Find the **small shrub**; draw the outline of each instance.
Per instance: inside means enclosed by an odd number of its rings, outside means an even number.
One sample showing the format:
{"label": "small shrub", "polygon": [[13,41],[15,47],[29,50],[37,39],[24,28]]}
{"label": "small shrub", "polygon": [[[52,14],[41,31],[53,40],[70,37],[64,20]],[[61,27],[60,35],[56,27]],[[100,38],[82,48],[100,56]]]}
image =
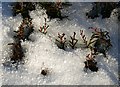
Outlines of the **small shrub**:
{"label": "small shrub", "polygon": [[87,17],[93,19],[100,16],[101,14],[102,18],[109,18],[111,14],[111,13],[113,10],[114,9],[119,7],[119,3],[117,2],[95,2],[93,5],[92,11],[91,9],[87,14],[86,12],[86,15]]}

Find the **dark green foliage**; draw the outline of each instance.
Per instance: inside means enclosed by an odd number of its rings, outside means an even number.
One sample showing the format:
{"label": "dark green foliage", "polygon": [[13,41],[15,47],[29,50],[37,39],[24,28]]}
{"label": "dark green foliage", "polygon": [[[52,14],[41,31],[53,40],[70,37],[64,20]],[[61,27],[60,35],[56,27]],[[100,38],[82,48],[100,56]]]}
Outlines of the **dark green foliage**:
{"label": "dark green foliage", "polygon": [[67,18],[69,16],[63,16],[61,12],[62,6],[65,5],[66,5],[70,6],[71,5],[66,3],[66,4],[64,2],[64,4],[61,2],[55,2],[57,3],[53,2],[40,2],[40,4],[39,2],[40,6],[46,10],[46,14],[49,16],[47,17],[51,19],[55,18],[59,18],[61,21],[63,18]]}
{"label": "dark green foliage", "polygon": [[66,38],[63,36],[65,36],[64,32],[61,36],[58,32],[58,39],[56,39],[56,42],[55,42],[59,48],[65,50],[65,48]]}
{"label": "dark green foliage", "polygon": [[111,13],[113,10],[114,9],[118,7],[118,3],[116,2],[95,2],[93,5],[92,11],[91,9],[87,14],[86,12],[86,16],[89,16],[87,17],[93,19],[100,16],[101,14],[102,16],[102,18],[109,18],[111,14]]}
{"label": "dark green foliage", "polygon": [[53,4],[54,6],[54,2],[41,2],[37,3],[44,9],[48,9],[47,8],[52,6]]}
{"label": "dark green foliage", "polygon": [[106,53],[111,45],[110,44],[110,40],[100,39],[96,40],[96,41],[94,45],[95,49],[94,47],[94,51],[95,55],[97,52],[100,53],[102,53],[106,58]]}
{"label": "dark green foliage", "polygon": [[13,16],[15,16],[20,13],[21,13],[22,16],[24,20],[24,18],[30,18],[29,11],[35,10],[35,4],[32,2],[17,2],[13,4],[13,10],[12,8],[13,12]]}
{"label": "dark green foliage", "polygon": [[20,13],[21,13],[21,14],[24,20],[24,18],[30,18],[29,11],[35,10],[35,5],[38,4],[44,9],[46,10],[46,14],[49,16],[47,17],[51,19],[55,18],[59,18],[61,21],[63,18],[67,18],[69,16],[63,16],[61,12],[62,7],[71,6],[71,4],[67,2],[35,2],[37,3],[29,2],[17,2],[13,4],[13,10],[12,8],[13,12],[13,16],[15,16]]}
{"label": "dark green foliage", "polygon": [[75,38],[76,34],[75,31],[73,36],[70,36],[71,40],[69,40],[70,44],[70,45],[72,48],[73,49],[74,49],[76,44],[77,44],[78,40]]}

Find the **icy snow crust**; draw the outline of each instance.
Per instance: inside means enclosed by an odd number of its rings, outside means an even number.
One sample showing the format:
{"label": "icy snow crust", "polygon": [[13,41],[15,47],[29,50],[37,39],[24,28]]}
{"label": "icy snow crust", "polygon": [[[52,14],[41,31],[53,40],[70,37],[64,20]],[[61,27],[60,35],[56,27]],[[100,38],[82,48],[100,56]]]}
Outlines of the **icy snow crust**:
{"label": "icy snow crust", "polygon": [[[109,19],[101,19],[101,17],[98,18],[93,20],[91,19],[87,19],[85,15],[85,12],[90,10],[92,8],[92,4],[90,3],[80,3],[76,2],[78,3],[72,3],[71,7],[66,8],[68,13],[66,13],[66,10],[63,10],[63,13],[69,14],[69,20],[66,19],[62,21],[58,21],[58,19],[52,19],[50,22],[47,18],[47,22],[49,26],[47,35],[41,34],[38,30],[40,26],[40,25],[44,24],[44,17],[47,17],[47,15],[43,13],[46,11],[41,9],[40,8],[34,11],[30,12],[30,14],[33,19],[33,23],[35,31],[29,36],[32,41],[28,41],[22,42],[22,47],[26,49],[25,58],[25,64],[23,65],[19,65],[18,70],[12,69],[11,68],[2,66],[2,75],[0,71],[0,73],[2,76],[2,84],[5,85],[113,85],[118,84],[118,63],[117,59],[118,47],[117,43],[118,39],[117,31],[118,27],[116,18],[113,12]],[[88,49],[78,48],[74,50],[70,50],[66,51],[63,50],[58,48],[54,42],[57,37],[58,32],[61,33],[65,33],[67,38],[69,39],[72,34],[73,36],[73,32],[77,32],[77,39],[79,40],[78,47],[81,43],[82,45],[82,40],[81,40],[79,31],[80,29],[84,30],[86,35],[87,35],[87,39],[89,39],[91,35],[92,30],[88,30],[88,27],[97,27],[101,28],[110,32],[110,34],[112,41],[113,46],[109,52],[108,53],[108,59],[103,57],[102,55],[98,55],[96,59],[98,63],[99,71],[97,72],[91,72],[89,69],[88,72],[84,72],[83,67],[84,69],[84,63],[86,55],[90,52]],[[2,63],[8,58],[11,51],[10,46],[6,44],[13,42],[13,40],[12,36],[14,35],[13,30],[18,30],[18,26],[20,26],[22,19],[20,15],[19,15],[15,17],[7,17],[3,15],[2,19],[3,19],[2,35],[0,34],[2,37],[2,59],[1,57],[2,62],[0,63]],[[49,72],[47,76],[44,76],[40,74],[42,68],[48,68]]]}

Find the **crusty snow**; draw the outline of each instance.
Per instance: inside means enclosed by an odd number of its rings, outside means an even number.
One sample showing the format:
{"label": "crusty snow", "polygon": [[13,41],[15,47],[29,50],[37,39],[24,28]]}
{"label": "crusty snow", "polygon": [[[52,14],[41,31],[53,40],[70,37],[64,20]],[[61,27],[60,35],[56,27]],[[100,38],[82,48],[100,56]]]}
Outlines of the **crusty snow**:
{"label": "crusty snow", "polygon": [[[43,25],[44,23],[44,17],[48,17],[45,13],[45,11],[40,8],[34,11],[30,12],[30,16],[34,19],[32,20],[34,27],[35,31],[29,36],[32,41],[28,41],[22,42],[22,47],[26,50],[25,55],[25,64],[23,65],[19,65],[18,70],[11,69],[8,67],[1,66],[2,72],[1,70],[0,75],[2,75],[2,84],[5,85],[113,85],[118,84],[118,31],[117,16],[115,16],[114,12],[112,13],[110,18],[106,19],[101,19],[101,17],[94,19],[87,19],[86,15],[84,14],[92,8],[92,4],[90,3],[82,3],[78,2],[76,3],[72,3],[72,6],[71,6],[67,8],[62,12],[69,16],[69,19],[65,19],[61,21],[57,19],[52,19],[51,22],[48,18],[47,20],[47,24],[51,27],[48,28],[48,33],[45,35],[41,33],[38,31],[39,27]],[[84,72],[84,64],[85,58],[88,53],[90,53],[89,49],[78,48],[74,50],[70,50],[66,51],[59,49],[55,43],[55,39],[57,38],[58,31],[61,35],[61,33],[65,33],[68,40],[72,34],[73,36],[73,32],[76,32],[77,36],[78,41],[79,39],[78,46],[83,43],[80,37],[80,29],[84,30],[85,34],[87,37],[87,39],[89,39],[92,33],[90,32],[93,32],[87,28],[90,27],[96,27],[109,31],[110,33],[111,38],[113,46],[109,51],[107,54],[108,59],[103,57],[103,55],[99,55],[95,58],[98,63],[99,72],[91,72],[89,69],[88,72]],[[7,16],[3,10],[2,23],[2,33],[2,35],[0,31],[0,37],[2,37],[2,41],[0,38],[0,40],[2,47],[2,55],[1,59],[2,61],[0,63],[2,63],[8,58],[11,50],[10,48],[11,46],[6,44],[13,42],[13,38],[12,38],[14,34],[13,32],[14,30],[18,30],[18,25],[19,27],[22,21],[22,18],[20,14],[15,17],[9,16],[11,15]],[[40,74],[42,68],[48,68],[49,71],[48,76],[44,76]],[[117,9],[113,10],[116,11]]]}

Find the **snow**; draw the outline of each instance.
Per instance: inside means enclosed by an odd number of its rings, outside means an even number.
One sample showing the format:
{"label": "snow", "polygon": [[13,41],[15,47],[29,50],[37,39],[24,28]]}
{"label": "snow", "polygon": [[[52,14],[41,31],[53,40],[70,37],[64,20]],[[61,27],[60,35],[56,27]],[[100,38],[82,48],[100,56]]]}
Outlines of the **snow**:
{"label": "snow", "polygon": [[[1,70],[0,75],[2,75],[2,85],[117,85],[118,83],[118,29],[117,31],[118,27],[116,16],[115,17],[112,13],[110,18],[106,19],[101,19],[101,17],[97,18],[93,20],[91,19],[87,19],[85,15],[85,12],[90,10],[92,8],[92,4],[90,3],[75,3],[73,2],[71,7],[65,8],[69,11],[66,13],[66,10],[63,10],[63,13],[70,14],[69,15],[69,20],[67,19],[62,20],[64,21],[58,21],[58,19],[52,19],[50,22],[48,18],[47,20],[47,24],[51,27],[48,28],[48,33],[45,35],[41,33],[38,31],[39,27],[43,25],[44,23],[44,17],[47,17],[44,10],[38,9],[34,11],[30,12],[30,16],[34,19],[32,20],[34,27],[35,31],[30,35],[30,39],[33,41],[28,41],[22,42],[22,46],[25,50],[26,48],[25,59],[25,64],[23,65],[19,65],[18,70],[12,69],[2,66],[1,65],[2,72]],[[97,72],[92,72],[89,70],[88,72],[84,72],[84,63],[86,55],[90,52],[88,49],[76,48],[78,49],[65,51],[61,49],[59,49],[55,43],[55,39],[57,38],[58,31],[61,35],[61,33],[65,33],[68,40],[73,34],[73,32],[77,32],[77,37],[76,37],[79,41],[78,45],[82,43],[80,36],[79,30],[81,29],[85,31],[85,35],[87,35],[87,39],[89,39],[92,31],[87,28],[89,27],[96,27],[101,28],[110,32],[110,34],[112,41],[113,46],[110,50],[107,55],[108,59],[103,57],[103,55],[98,55],[96,59],[98,63],[99,71]],[[13,31],[18,30],[18,26],[20,26],[22,19],[20,13],[17,17],[8,16],[7,17],[3,10],[2,23],[3,28],[2,30],[2,34],[0,31],[0,37],[2,37],[2,40],[0,40],[2,47],[2,52],[1,63],[3,63],[4,62],[6,58],[8,58],[11,51],[10,46],[6,44],[14,42],[12,36],[14,35]],[[42,68],[48,68],[49,71],[48,76],[44,76],[40,74]]]}
{"label": "snow", "polygon": [[[0,46],[1,44],[0,49],[0,58],[2,58],[2,43],[1,45],[2,41],[2,30],[0,33],[0,38],[1,36],[0,41]],[[0,26],[2,26],[2,5],[0,1]],[[0,67],[0,87],[2,84],[2,73],[1,66]],[[1,64],[1,60],[0,59],[0,64]],[[1,30],[2,28],[3,27],[0,28]]]}

